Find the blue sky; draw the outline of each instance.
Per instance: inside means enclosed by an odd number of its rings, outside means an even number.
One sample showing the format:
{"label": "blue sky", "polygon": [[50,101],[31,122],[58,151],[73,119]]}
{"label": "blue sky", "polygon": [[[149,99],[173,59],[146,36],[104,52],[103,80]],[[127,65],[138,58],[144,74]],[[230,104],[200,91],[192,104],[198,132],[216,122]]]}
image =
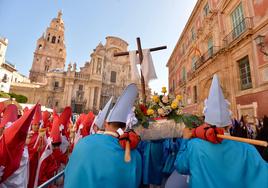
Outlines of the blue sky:
{"label": "blue sky", "polygon": [[65,40],[67,51],[67,65],[70,61],[75,62],[80,66],[83,66],[84,62],[88,60],[93,49],[97,46],[99,42],[105,42],[105,36],[117,36],[125,40],[129,43],[129,50],[136,49],[136,37],[140,36],[142,43],[142,47],[145,48],[167,45],[168,49],[156,52],[152,54],[158,78],[158,80],[152,81],[150,85],[154,91],[160,91],[162,86],[168,86],[168,70],[165,66],[188,19],[197,0],[75,0],[0,0],[0,36],[5,37],[9,39],[9,45],[7,50],[6,59],[15,64],[18,70],[22,73],[28,76],[31,67],[36,41],[42,34],[48,26],[52,18],[56,17],[58,10],[62,10],[65,24]]}

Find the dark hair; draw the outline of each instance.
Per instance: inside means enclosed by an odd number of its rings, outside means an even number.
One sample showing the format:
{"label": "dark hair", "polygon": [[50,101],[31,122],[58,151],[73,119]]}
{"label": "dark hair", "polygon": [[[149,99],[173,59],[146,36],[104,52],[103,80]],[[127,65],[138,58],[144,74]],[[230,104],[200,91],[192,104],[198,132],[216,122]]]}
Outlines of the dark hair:
{"label": "dark hair", "polygon": [[55,147],[59,147],[61,144],[61,142],[55,142],[57,143],[52,143],[52,146]]}
{"label": "dark hair", "polygon": [[113,126],[113,127],[118,129],[119,128],[125,128],[126,127],[126,123],[120,122],[108,122],[109,125]]}

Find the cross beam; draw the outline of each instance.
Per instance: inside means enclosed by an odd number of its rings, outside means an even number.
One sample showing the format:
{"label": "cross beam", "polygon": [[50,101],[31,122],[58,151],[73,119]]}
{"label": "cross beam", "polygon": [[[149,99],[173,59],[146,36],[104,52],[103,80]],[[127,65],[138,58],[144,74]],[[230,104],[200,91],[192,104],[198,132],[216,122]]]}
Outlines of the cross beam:
{"label": "cross beam", "polygon": [[[140,37],[136,38],[138,50],[136,50],[136,54],[140,55],[139,56],[139,60],[141,65],[143,60],[143,55],[142,50],[140,38],[138,38]],[[144,78],[141,68],[140,70],[141,74],[141,78],[142,94],[143,101],[144,105],[146,103],[146,99],[145,84]],[[148,49],[152,52],[153,51],[155,51],[162,50],[167,48],[167,46],[162,46],[158,47]],[[116,53],[115,52],[114,57],[122,56],[126,56],[129,55],[129,52],[118,52],[120,53]]]}

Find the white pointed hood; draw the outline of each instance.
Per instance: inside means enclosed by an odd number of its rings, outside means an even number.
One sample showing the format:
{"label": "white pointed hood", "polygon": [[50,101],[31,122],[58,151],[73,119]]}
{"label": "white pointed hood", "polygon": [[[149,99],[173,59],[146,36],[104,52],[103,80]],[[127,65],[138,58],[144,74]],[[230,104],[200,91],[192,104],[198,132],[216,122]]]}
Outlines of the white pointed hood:
{"label": "white pointed hood", "polygon": [[229,125],[232,123],[230,115],[231,115],[229,108],[229,103],[228,101],[224,99],[223,93],[219,83],[218,76],[215,74],[213,77],[212,83],[210,89],[209,95],[207,99],[205,101],[204,116],[205,114],[205,122],[211,125],[215,125],[218,127],[224,127]]}
{"label": "white pointed hood", "polygon": [[138,93],[138,89],[136,85],[137,84],[132,83],[126,87],[122,94],[118,99],[115,105],[114,106],[111,110],[108,116],[106,121],[109,122],[119,122],[126,123],[127,121],[128,114],[130,113],[134,104]]}
{"label": "white pointed hood", "polygon": [[113,97],[112,96],[108,102],[107,102],[105,106],[99,113],[95,118],[94,122],[97,126],[100,129],[104,129],[104,122],[107,117],[110,110],[111,110]]}

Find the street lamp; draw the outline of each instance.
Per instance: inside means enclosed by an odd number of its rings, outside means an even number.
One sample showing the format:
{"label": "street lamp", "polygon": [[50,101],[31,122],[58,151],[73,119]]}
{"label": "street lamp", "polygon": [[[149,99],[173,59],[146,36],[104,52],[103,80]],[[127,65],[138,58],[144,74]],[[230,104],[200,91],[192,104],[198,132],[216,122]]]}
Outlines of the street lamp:
{"label": "street lamp", "polygon": [[254,39],[261,52],[265,55],[268,56],[268,54],[265,49],[265,41],[264,43],[265,36],[261,35],[259,35]]}

